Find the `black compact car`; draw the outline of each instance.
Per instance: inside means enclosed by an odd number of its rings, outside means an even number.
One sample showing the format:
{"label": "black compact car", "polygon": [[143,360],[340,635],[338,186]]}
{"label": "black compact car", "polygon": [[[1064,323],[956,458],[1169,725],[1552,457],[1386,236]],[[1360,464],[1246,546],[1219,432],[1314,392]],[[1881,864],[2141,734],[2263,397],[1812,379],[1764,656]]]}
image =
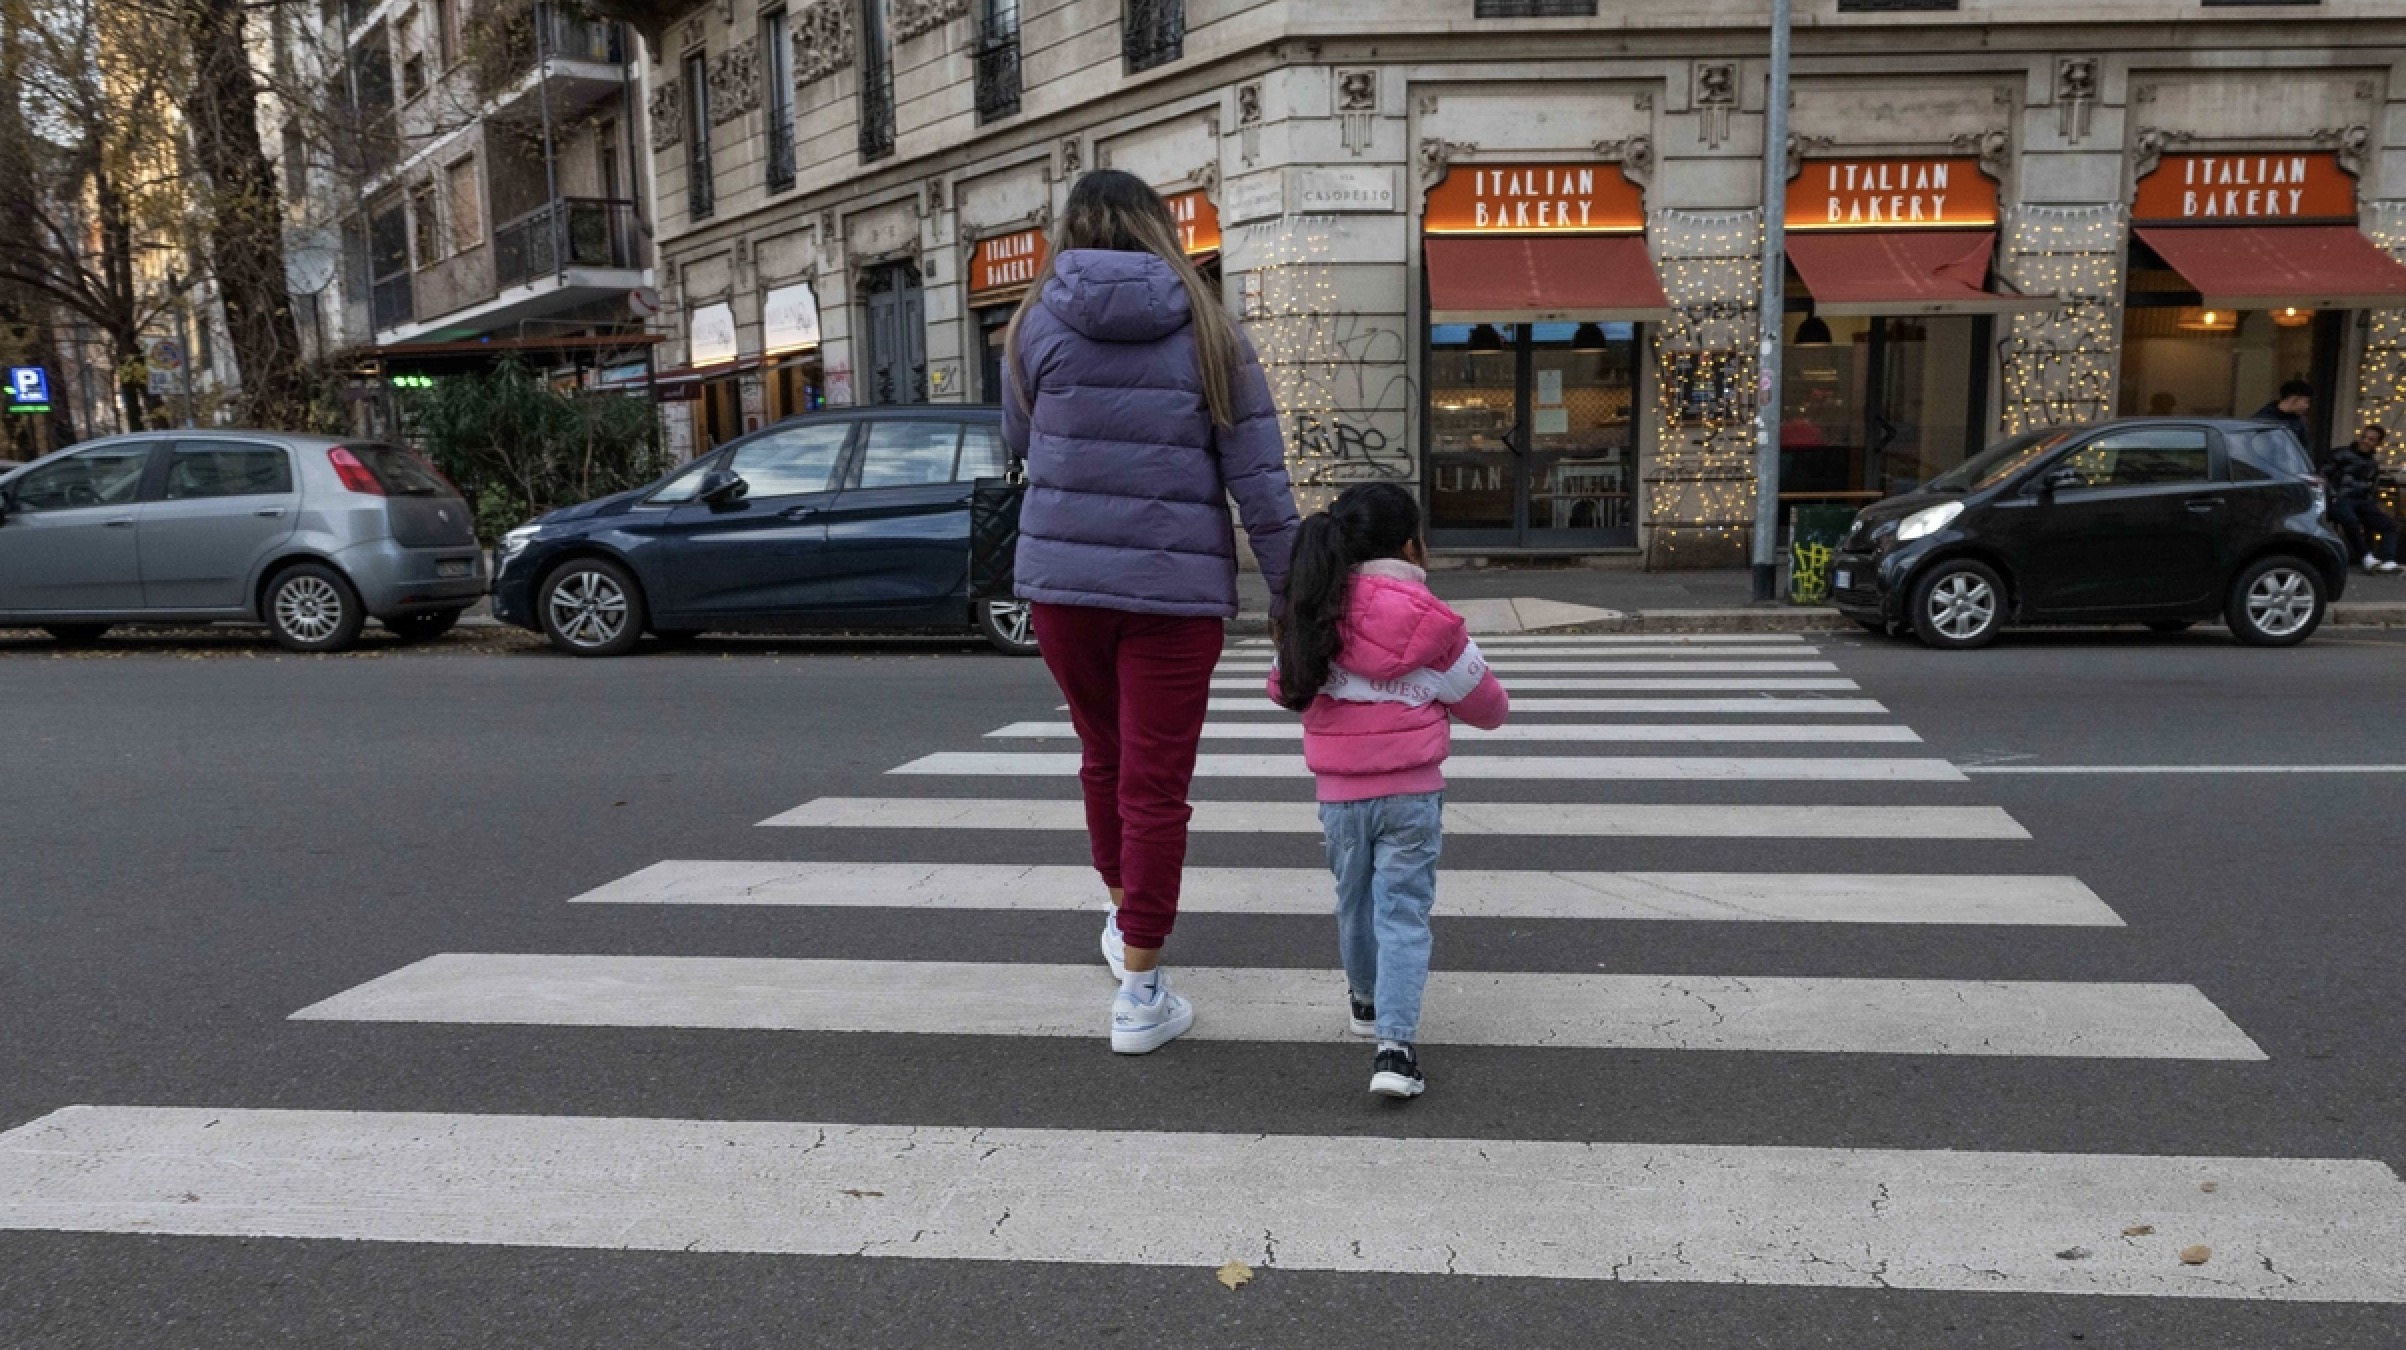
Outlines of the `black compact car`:
{"label": "black compact car", "polygon": [[974,480],[1001,476],[1006,466],[998,407],[952,405],[854,409],[793,418],[719,446],[652,485],[552,512],[505,535],[491,604],[496,618],[545,634],[559,650],[585,657],[631,652],[646,632],[669,642],[709,631],[761,632],[878,629],[974,630],[1007,654],[1032,655],[1037,650],[1027,605],[1018,601],[972,602],[968,595],[969,509]]}
{"label": "black compact car", "polygon": [[2309,637],[2346,584],[2346,545],[2324,519],[2326,489],[2303,448],[2286,428],[2237,420],[2134,418],[2089,426],[2031,431],[2001,442],[1909,494],[1883,500],[1864,510],[1844,537],[1831,564],[1833,604],[1869,629],[1912,632],[1934,648],[1986,646],[2007,623],[2056,624],[2143,623],[2165,632],[2220,617],[2241,642],[2259,646],[2289,646]]}

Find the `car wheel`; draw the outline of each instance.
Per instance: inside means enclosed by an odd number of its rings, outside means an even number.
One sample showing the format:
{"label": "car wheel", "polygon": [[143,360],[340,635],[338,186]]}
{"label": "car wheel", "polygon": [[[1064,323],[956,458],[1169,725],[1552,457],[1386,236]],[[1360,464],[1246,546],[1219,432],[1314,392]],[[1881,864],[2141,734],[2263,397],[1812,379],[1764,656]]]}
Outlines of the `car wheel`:
{"label": "car wheel", "polygon": [[44,626],[43,630],[62,646],[73,647],[86,647],[94,644],[110,630],[113,625],[103,624],[54,624]]}
{"label": "car wheel", "polygon": [[461,616],[462,609],[448,609],[400,615],[383,620],[383,626],[397,638],[405,643],[419,643],[437,639],[452,630]]}
{"label": "car wheel", "polygon": [[280,646],[295,652],[329,653],[347,650],[355,643],[367,619],[361,601],[347,579],[333,567],[320,563],[299,563],[278,574],[269,584],[263,608],[269,628]]}
{"label": "car wheel", "polygon": [[998,651],[1011,656],[1033,656],[1038,654],[1039,647],[1032,621],[1032,607],[1026,600],[980,601],[973,606],[977,631]]}
{"label": "car wheel", "polygon": [[1911,609],[1912,627],[1922,642],[1932,648],[1955,650],[1983,647],[1995,639],[2004,622],[2005,588],[1999,575],[1987,565],[1970,559],[1958,559],[1938,562],[1915,584]]}
{"label": "car wheel", "polygon": [[643,634],[646,612],[637,582],[624,567],[600,558],[571,560],[550,574],[539,589],[538,610],[545,635],[557,650],[580,657],[619,656],[633,650]]}
{"label": "car wheel", "polygon": [[2146,626],[2150,631],[2160,634],[2174,634],[2186,631],[2194,626],[2195,620],[2157,620],[2147,622]]}
{"label": "car wheel", "polygon": [[2312,566],[2293,557],[2277,556],[2263,559],[2243,570],[2235,580],[2226,610],[2226,621],[2234,636],[2243,644],[2270,647],[2289,646],[2302,642],[2316,630],[2324,616],[2323,582]]}

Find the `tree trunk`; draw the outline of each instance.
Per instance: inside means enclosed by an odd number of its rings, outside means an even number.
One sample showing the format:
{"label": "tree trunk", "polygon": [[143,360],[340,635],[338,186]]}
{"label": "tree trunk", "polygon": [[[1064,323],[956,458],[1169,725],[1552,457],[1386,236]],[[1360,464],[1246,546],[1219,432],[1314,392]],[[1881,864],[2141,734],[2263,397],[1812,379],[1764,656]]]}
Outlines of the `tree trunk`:
{"label": "tree trunk", "polygon": [[299,346],[287,284],[282,235],[282,203],[259,136],[256,83],[245,42],[243,0],[183,0],[181,14],[195,65],[187,114],[195,152],[210,189],[207,215],[210,259],[240,376],[244,417],[252,424],[270,428],[302,425],[306,412]]}

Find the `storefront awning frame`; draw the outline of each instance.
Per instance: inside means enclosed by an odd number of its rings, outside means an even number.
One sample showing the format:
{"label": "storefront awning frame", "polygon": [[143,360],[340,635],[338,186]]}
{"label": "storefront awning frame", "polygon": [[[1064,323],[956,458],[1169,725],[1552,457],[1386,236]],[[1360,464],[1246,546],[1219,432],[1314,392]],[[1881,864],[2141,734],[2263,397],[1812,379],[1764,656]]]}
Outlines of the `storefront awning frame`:
{"label": "storefront awning frame", "polygon": [[[1631,233],[1502,236],[1433,234],[1424,238],[1431,324],[1627,321],[1663,322],[1672,312],[1642,235]],[[1611,286],[1599,286],[1593,269],[1619,273]],[[1642,264],[1642,281],[1631,277]],[[1570,286],[1588,284],[1584,294]]]}
{"label": "storefront awning frame", "polygon": [[2054,298],[1989,291],[1969,279],[1986,275],[1996,239],[1995,229],[1817,231],[1788,235],[1786,255],[1813,296],[1813,311],[1828,317],[1991,315],[2037,312],[2056,307]]}
{"label": "storefront awning frame", "polygon": [[[2260,310],[2287,307],[2340,310],[2406,308],[2406,269],[2353,224],[2281,224],[2235,225],[2135,225],[2133,234],[2197,289],[2207,309]],[[2265,282],[2285,275],[2287,284],[2274,286]],[[2367,282],[2388,281],[2392,290]]]}

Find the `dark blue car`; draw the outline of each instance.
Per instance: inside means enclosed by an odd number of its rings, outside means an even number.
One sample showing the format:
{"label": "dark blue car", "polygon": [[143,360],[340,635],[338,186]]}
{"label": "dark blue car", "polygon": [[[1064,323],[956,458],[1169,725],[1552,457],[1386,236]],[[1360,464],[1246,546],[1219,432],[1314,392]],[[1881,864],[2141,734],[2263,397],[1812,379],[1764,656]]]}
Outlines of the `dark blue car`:
{"label": "dark blue car", "polygon": [[973,629],[1007,654],[1030,655],[1037,649],[1024,602],[971,602],[967,591],[969,506],[974,480],[1002,476],[1006,466],[998,407],[952,405],[853,409],[790,419],[712,450],[653,485],[552,512],[506,535],[492,601],[497,618],[545,634],[559,650],[578,656],[624,655],[648,632],[664,642],[690,638],[707,631],[783,632],[836,629]]}

